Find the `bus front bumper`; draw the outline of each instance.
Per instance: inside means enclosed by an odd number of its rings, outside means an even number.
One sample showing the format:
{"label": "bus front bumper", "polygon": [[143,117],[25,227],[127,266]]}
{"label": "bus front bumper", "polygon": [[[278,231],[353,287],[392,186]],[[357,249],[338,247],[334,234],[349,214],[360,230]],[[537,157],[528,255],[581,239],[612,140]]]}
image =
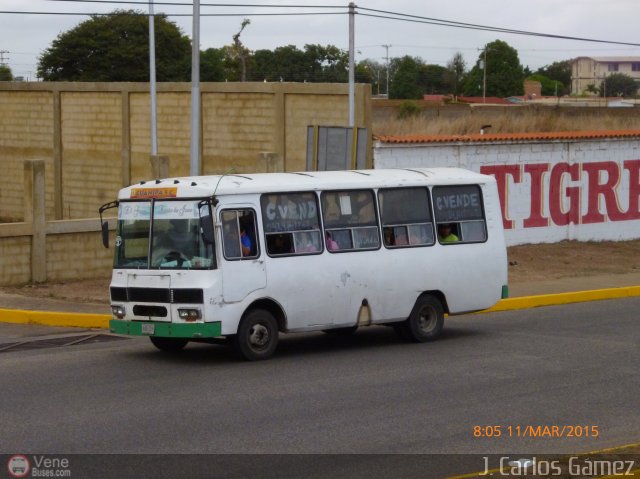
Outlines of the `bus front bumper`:
{"label": "bus front bumper", "polygon": [[116,320],[112,319],[109,324],[111,333],[136,336],[151,336],[171,338],[200,339],[217,337],[221,336],[221,322],[193,323],[175,323],[144,321],[132,321]]}

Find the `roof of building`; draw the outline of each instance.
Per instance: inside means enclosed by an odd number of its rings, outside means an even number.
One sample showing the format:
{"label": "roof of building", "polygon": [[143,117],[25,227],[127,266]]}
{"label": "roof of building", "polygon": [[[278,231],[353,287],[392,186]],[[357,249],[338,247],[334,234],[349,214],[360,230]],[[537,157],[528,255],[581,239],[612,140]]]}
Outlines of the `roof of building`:
{"label": "roof of building", "polygon": [[593,60],[597,62],[616,62],[620,63],[629,62],[640,62],[640,56],[581,56],[574,59],[577,60],[586,58]]}
{"label": "roof of building", "polygon": [[517,133],[487,134],[455,135],[376,135],[375,139],[382,143],[402,144],[419,143],[447,143],[470,142],[494,142],[554,140],[567,140],[590,139],[613,138],[640,138],[640,130],[605,130],[601,131],[581,131],[559,132]]}

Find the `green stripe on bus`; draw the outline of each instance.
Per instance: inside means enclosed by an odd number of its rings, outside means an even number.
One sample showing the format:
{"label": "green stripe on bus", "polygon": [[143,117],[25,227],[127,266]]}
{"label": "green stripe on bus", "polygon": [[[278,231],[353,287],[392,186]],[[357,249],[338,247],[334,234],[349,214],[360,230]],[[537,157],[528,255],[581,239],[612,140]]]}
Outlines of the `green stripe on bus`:
{"label": "green stripe on bus", "polygon": [[[172,338],[211,338],[221,336],[221,322],[195,323],[177,323],[142,321],[134,321],[112,320],[109,321],[110,331],[117,334],[140,336],[152,336]],[[142,331],[143,324],[147,329],[153,325],[154,329],[153,335]]]}

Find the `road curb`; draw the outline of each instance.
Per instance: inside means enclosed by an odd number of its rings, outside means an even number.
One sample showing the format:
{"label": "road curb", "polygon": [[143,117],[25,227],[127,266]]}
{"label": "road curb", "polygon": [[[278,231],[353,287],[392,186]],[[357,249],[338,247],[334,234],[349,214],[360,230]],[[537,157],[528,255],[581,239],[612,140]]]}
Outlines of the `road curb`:
{"label": "road curb", "polygon": [[[585,291],[518,297],[501,300],[493,307],[483,311],[481,313],[528,309],[538,307],[584,302],[640,296],[640,286],[629,286]],[[22,310],[0,309],[0,322],[24,324],[33,324],[50,326],[92,328],[108,329],[111,315],[62,312],[53,312]]]}
{"label": "road curb", "polygon": [[66,327],[97,328],[108,329],[111,315],[101,314],[93,314],[62,312],[50,312],[40,311],[22,310],[0,309],[0,322],[24,324],[31,324],[51,326]]}
{"label": "road curb", "polygon": [[629,286],[627,287],[622,287],[573,292],[551,294],[519,297],[506,299],[500,301],[493,307],[482,312],[493,312],[514,310],[556,305],[612,299],[640,296],[640,286]]}

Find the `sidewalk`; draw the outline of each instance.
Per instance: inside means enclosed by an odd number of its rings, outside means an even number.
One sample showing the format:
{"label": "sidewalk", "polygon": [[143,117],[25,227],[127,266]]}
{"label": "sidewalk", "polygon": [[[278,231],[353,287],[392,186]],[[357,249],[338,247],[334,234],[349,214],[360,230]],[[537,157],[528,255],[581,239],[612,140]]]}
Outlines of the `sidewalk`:
{"label": "sidewalk", "polygon": [[[37,298],[0,292],[0,344],[30,338],[61,334],[72,334],[90,330],[98,324],[106,324],[110,316],[109,303],[81,303],[49,298]],[[615,289],[633,287],[631,291],[627,291],[621,296],[640,295],[640,272],[628,274],[610,274],[513,283],[509,287],[509,298],[525,298],[538,301],[518,301],[513,304],[558,304],[595,299],[606,299],[610,296],[617,297]],[[577,300],[566,300],[566,296],[558,293],[574,293],[585,293],[576,296]],[[52,326],[52,324],[74,324],[80,327],[68,327]],[[528,306],[515,306],[507,308],[498,308],[495,310],[518,309]],[[19,321],[14,320],[16,316],[20,317]],[[84,323],[90,327],[83,327]],[[40,318],[46,318],[44,322]]]}

